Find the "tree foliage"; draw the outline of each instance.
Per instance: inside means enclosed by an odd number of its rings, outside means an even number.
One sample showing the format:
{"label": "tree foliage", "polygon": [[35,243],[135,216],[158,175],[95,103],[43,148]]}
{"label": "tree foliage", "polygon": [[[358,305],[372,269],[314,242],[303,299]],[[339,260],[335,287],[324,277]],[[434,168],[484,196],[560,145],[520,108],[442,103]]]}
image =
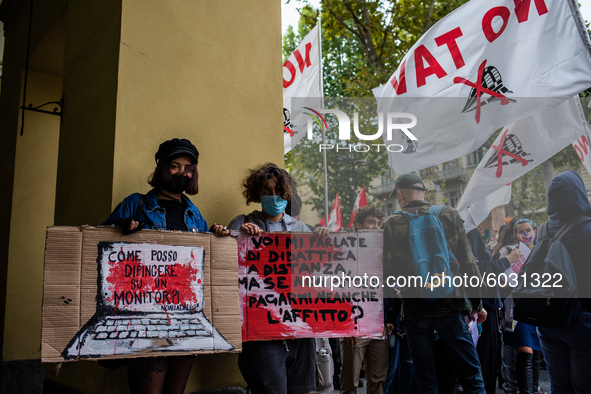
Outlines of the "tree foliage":
{"label": "tree foliage", "polygon": [[394,1],[374,0],[322,0],[320,9],[316,10],[308,4],[307,0],[299,0],[304,6],[300,11],[299,32],[300,40],[316,23],[320,15],[322,22],[323,65],[325,93],[326,97],[372,97],[372,89],[386,82],[397,68],[402,59],[415,42],[437,21],[467,1],[461,0],[436,1],[432,0],[402,0]]}
{"label": "tree foliage", "polygon": [[[321,31],[324,91],[325,97],[373,97],[372,89],[386,82],[395,71],[409,49],[431,25],[468,0],[453,0],[441,2],[432,0],[402,0],[396,1],[372,0],[322,0],[319,9],[315,9],[305,0],[298,0],[301,5],[297,36],[289,28],[283,38],[285,59],[293,51],[299,42],[317,23],[319,16],[322,20]],[[338,191],[345,222],[351,213],[356,195],[364,185],[369,186],[372,179],[388,173],[387,157],[382,148],[381,152],[355,153],[330,151],[327,158],[330,209]],[[322,155],[314,141],[303,140],[295,151],[286,159],[296,178],[310,189],[310,195],[306,198],[320,214],[324,212],[324,175]],[[360,141],[356,139],[341,143],[336,138],[336,120],[326,116],[329,127],[327,142],[336,144],[355,144]],[[360,130],[375,130],[375,126],[367,116],[360,124]],[[352,168],[355,160],[365,161],[369,164],[357,164]]]}

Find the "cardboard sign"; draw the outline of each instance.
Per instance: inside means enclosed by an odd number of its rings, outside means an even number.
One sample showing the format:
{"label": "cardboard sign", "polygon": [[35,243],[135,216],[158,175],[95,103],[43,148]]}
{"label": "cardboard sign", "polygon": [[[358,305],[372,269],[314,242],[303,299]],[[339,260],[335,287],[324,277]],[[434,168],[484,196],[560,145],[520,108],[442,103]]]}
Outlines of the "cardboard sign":
{"label": "cardboard sign", "polygon": [[124,237],[118,228],[106,227],[49,227],[47,231],[44,290],[42,344],[42,362],[54,362],[90,358],[127,358],[166,355],[241,351],[241,341],[238,299],[236,241],[234,237],[217,238],[212,235],[152,230],[144,230]]}
{"label": "cardboard sign", "polygon": [[324,239],[317,238],[308,233],[263,233],[258,236],[239,235],[238,240],[239,274],[242,321],[242,335],[244,341],[312,337],[344,337],[348,336],[380,338],[384,335],[382,284],[382,248],[383,236],[381,231],[363,231],[356,233],[332,233]]}

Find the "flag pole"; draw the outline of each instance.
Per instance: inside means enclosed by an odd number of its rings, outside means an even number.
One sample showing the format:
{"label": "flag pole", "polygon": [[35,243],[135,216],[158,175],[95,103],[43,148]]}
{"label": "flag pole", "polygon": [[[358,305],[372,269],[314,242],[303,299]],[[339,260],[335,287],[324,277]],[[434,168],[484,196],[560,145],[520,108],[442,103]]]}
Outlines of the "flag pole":
{"label": "flag pole", "polygon": [[[324,109],[323,77],[322,56],[321,35],[321,8],[319,11],[318,25],[319,29],[318,36],[319,59],[320,77],[319,79],[320,87],[321,109]],[[329,219],[328,200],[328,191],[327,168],[327,158],[326,149],[323,149],[323,157],[324,179],[324,195],[325,217],[325,222],[328,228]],[[325,131],[323,127],[321,127],[322,131],[322,137],[324,146],[326,146],[326,135]]]}

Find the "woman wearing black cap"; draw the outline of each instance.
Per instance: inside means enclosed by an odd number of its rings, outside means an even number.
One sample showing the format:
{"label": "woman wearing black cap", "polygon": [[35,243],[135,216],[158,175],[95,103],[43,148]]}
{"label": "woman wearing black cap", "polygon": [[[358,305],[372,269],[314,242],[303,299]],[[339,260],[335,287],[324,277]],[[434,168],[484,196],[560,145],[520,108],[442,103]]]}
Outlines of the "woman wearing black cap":
{"label": "woman wearing black cap", "polygon": [[[119,204],[103,225],[119,225],[127,235],[143,228],[200,232],[207,232],[207,223],[197,208],[182,192],[192,195],[198,194],[198,176],[197,165],[199,153],[192,143],[185,139],[172,139],[161,144],[155,157],[157,165],[148,183],[154,188],[145,195],[138,193],[130,195]],[[194,360],[193,356],[136,358],[127,360],[130,393],[183,393]]]}
{"label": "woman wearing black cap", "polygon": [[198,194],[198,176],[197,165],[199,153],[193,144],[187,139],[172,139],[161,144],[156,155],[156,168],[148,183],[154,188],[145,195],[134,193],[122,201],[103,224],[108,225],[119,225],[128,234],[143,228],[200,232],[207,232],[207,225],[199,210],[182,192],[192,195]]}

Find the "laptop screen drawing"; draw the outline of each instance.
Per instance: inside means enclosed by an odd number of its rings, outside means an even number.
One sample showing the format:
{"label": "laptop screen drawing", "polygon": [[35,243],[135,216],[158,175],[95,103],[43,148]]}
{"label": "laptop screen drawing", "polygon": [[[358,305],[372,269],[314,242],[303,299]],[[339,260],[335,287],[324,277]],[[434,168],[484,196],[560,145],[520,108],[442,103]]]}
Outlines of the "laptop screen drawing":
{"label": "laptop screen drawing", "polygon": [[98,269],[96,313],[82,328],[70,342],[62,354],[65,359],[95,357],[114,355],[170,351],[229,350],[233,348],[212,325],[203,314],[204,296],[204,247],[194,247],[116,242],[99,242],[98,247],[97,269]]}

